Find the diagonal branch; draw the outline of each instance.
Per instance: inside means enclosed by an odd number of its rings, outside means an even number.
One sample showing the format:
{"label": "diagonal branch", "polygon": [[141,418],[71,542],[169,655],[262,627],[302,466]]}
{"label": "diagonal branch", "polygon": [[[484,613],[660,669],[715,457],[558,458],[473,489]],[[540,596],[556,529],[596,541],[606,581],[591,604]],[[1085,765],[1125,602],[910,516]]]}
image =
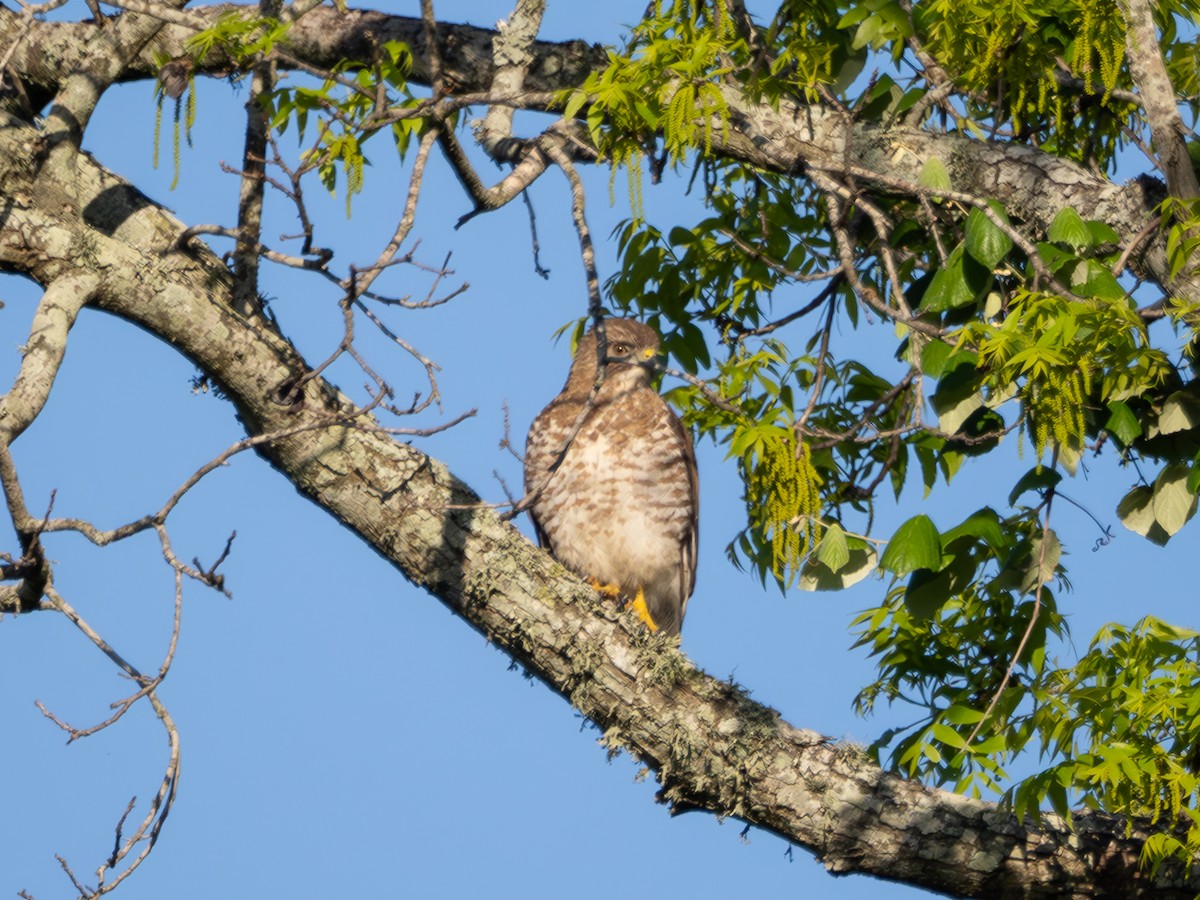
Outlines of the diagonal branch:
{"label": "diagonal branch", "polygon": [[[1048,896],[1185,898],[1200,890],[1200,872],[1187,873],[1167,862],[1153,876],[1138,867],[1138,856],[1152,826],[1091,813],[1076,816],[1076,833],[1048,814],[1038,824],[1018,821],[993,805],[925,787],[878,769],[859,749],[789,725],[735,686],[701,672],[667,640],[652,636],[597,600],[593,592],[507,524],[437,460],[372,428],[329,421],[353,405],[320,377],[304,382],[293,397],[283,390],[310,368],[283,336],[245,320],[231,308],[232,282],[221,260],[204,248],[174,249],[183,225],[150,200],[129,212],[119,233],[88,232],[106,277],[92,304],[171,342],[230,397],[251,434],[292,431],[257,448],[293,485],[469,624],[493,641],[601,728],[611,749],[626,749],[659,775],[662,799],[678,811],[700,808],[755,824],[809,849],[834,872],[861,871],[964,897],[1000,897],[1033,886]],[[10,204],[12,228],[42,227],[74,235],[86,226],[57,202],[65,178],[81,203],[108,203],[125,183],[79,152],[56,171],[57,183],[23,169],[19,148],[36,135],[31,126],[0,128],[0,204],[19,191],[25,203]],[[0,261],[49,282],[44,260],[13,255],[0,240]]]}

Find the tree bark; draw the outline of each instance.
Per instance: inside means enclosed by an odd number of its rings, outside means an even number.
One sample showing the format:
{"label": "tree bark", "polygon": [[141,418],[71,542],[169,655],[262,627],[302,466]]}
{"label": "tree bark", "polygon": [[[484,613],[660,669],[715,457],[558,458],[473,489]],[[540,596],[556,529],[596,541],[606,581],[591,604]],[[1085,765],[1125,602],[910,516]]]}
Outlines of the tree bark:
{"label": "tree bark", "polygon": [[[991,805],[907,781],[874,766],[860,749],[790,725],[740,690],[697,669],[665,638],[653,636],[597,600],[596,594],[504,522],[439,462],[375,429],[336,388],[318,377],[301,382],[310,369],[298,353],[269,323],[238,314],[229,269],[197,240],[178,246],[185,225],[67,141],[51,141],[28,120],[0,112],[0,266],[50,285],[84,279],[91,304],[161,337],[194,362],[235,405],[249,435],[280,433],[261,453],[296,488],[529,670],[601,728],[611,749],[626,749],[658,773],[662,799],[679,812],[699,809],[752,822],[812,851],[835,873],[862,872],[962,897],[1189,898],[1200,892],[1200,877],[1167,863],[1153,879],[1136,864],[1147,830],[1101,814],[1082,815],[1073,832],[1054,816],[1024,823]],[[1145,219],[1136,190],[1109,185],[1043,153],[940,136],[910,134],[950,153],[956,171],[991,193],[1010,189],[1035,214],[1050,207],[1042,194],[1091,203],[1119,232],[1128,233]],[[726,152],[789,172],[820,160],[894,161],[894,145],[847,139],[847,126],[784,107],[777,113],[764,108],[740,109]],[[420,47],[419,21],[320,10],[305,18],[315,62],[351,53],[353,28],[412,28],[411,41]],[[39,25],[15,63],[44,92],[54,84],[34,46],[62,60],[88,32],[88,25]],[[547,87],[598,63],[595,51],[578,44],[537,46],[544,63],[532,80]],[[485,31],[444,28],[440,39],[483,42]],[[457,76],[487,81],[490,54],[482,55],[478,71]],[[887,170],[898,178],[917,165],[902,159]],[[183,33],[171,25],[158,40],[160,50]],[[14,24],[13,13],[0,9],[0,35]]]}

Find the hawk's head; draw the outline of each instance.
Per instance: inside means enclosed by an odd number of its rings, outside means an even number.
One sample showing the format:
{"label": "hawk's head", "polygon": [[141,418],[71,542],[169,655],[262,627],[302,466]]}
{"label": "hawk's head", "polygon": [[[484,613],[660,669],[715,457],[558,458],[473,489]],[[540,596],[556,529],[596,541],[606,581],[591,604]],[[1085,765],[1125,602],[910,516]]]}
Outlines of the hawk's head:
{"label": "hawk's head", "polygon": [[594,384],[600,352],[606,367],[605,382],[613,381],[614,388],[649,382],[649,373],[659,353],[660,338],[652,328],[636,320],[623,318],[606,318],[602,324],[604,337],[598,351],[598,336],[595,328],[588,331],[581,340],[576,351],[565,391],[572,394],[578,393],[587,394]]}

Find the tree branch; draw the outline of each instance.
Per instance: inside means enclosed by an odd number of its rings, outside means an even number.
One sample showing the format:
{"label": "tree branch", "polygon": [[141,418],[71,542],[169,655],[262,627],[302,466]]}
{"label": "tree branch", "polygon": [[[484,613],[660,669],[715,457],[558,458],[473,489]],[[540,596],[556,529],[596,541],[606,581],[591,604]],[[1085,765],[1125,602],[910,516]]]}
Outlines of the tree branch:
{"label": "tree branch", "polygon": [[[749,99],[735,83],[720,84],[729,115],[728,127],[712,127],[712,149],[717,155],[775,172],[798,175],[811,165],[837,175],[856,168],[917,185],[924,162],[935,156],[947,166],[956,192],[998,200],[1015,216],[1036,229],[1044,229],[1064,206],[1071,206],[1085,218],[1103,221],[1128,238],[1141,231],[1164,194],[1148,179],[1117,185],[1074,163],[1030,147],[979,141],[960,135],[850,121],[833,109],[782,99],[776,104]],[[309,65],[329,69],[343,59],[372,60],[373,41],[402,40],[414,50],[413,83],[430,83],[429,44],[436,39],[443,83],[456,94],[489,91],[498,70],[492,51],[495,32],[471,26],[439,23],[435,38],[428,38],[421,19],[319,6],[298,21],[289,36],[289,54]],[[559,43],[536,41],[529,48],[530,61],[524,79],[528,102],[513,98],[515,106],[547,110],[549,92],[579,85],[587,75],[608,65],[603,49],[578,41]],[[29,82],[45,90],[58,86],[63,66],[47,65],[47,60],[73,61],[95,26],[87,23],[38,23],[13,56],[13,64]],[[521,142],[523,155],[514,172],[494,188],[466,184],[481,210],[512,200],[545,170],[544,154]],[[1156,236],[1147,245],[1137,267],[1182,300],[1200,300],[1200,275],[1184,274],[1172,281],[1165,251],[1165,236]],[[167,24],[120,77],[128,79],[156,76],[153,52],[178,57],[192,29]],[[451,134],[442,147],[465,180],[470,167]],[[0,36],[19,26],[13,13],[0,8]],[[219,72],[230,64],[214,53],[203,68]],[[215,18],[224,7],[201,8],[193,12]],[[564,148],[574,152],[579,138],[571,132]]]}
{"label": "tree branch", "polygon": [[94,273],[79,273],[64,276],[50,283],[43,295],[33,319],[20,370],[9,392],[0,396],[0,441],[7,444],[16,439],[38,416],[46,403],[65,354],[68,334],[79,312],[97,290],[100,279]]}
{"label": "tree branch", "polygon": [[[338,422],[353,405],[330,384],[315,377],[289,393],[309,367],[290,344],[264,323],[247,321],[231,306],[232,282],[223,263],[204,247],[177,248],[184,226],[144,197],[132,204],[129,186],[81,153],[51,161],[43,172],[31,173],[19,148],[37,138],[34,127],[13,122],[0,131],[0,201],[12,211],[6,232],[41,233],[56,241],[90,235],[96,262],[107,274],[92,304],[170,341],[232,399],[250,433],[289,432],[257,448],[300,491],[360,536],[410,580],[426,589],[601,727],[611,748],[627,750],[659,774],[662,799],[678,810],[700,808],[755,824],[810,849],[834,872],[860,871],[965,896],[1190,897],[1200,890],[1200,873],[1185,874],[1168,863],[1153,878],[1138,867],[1138,853],[1148,833],[1141,822],[1127,835],[1124,822],[1091,812],[1078,817],[1074,836],[1052,815],[1037,825],[1019,822],[992,805],[921,786],[880,770],[858,749],[791,726],[730,684],[697,670],[667,639],[655,637],[596,600],[594,592],[504,522],[437,461],[377,430]],[[54,264],[19,244],[0,239],[0,263],[50,283]],[[121,228],[106,232],[89,227],[60,202],[63,189],[95,209],[116,204]]]}
{"label": "tree branch", "polygon": [[[267,113],[260,105],[260,100],[274,90],[276,80],[275,63],[261,60],[254,68],[246,104],[246,124],[238,212],[238,242],[233,252],[235,285],[233,302],[244,315],[260,315],[262,311],[258,287],[258,254],[256,250],[261,234],[268,135]],[[259,11],[263,17],[279,18],[282,10],[282,0],[260,0]]]}
{"label": "tree branch", "polygon": [[1176,93],[1169,79],[1158,41],[1151,7],[1148,0],[1121,0],[1121,6],[1126,22],[1126,43],[1130,70],[1145,110],[1154,146],[1171,195],[1180,199],[1191,199],[1200,194],[1200,187],[1184,142],[1185,127],[1178,111]]}

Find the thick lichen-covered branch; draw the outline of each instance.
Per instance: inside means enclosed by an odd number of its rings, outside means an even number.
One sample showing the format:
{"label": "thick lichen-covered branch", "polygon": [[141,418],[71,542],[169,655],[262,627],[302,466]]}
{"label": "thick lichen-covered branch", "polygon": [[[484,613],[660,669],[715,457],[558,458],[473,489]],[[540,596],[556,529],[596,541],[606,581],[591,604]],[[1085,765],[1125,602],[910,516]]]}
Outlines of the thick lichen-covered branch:
{"label": "thick lichen-covered branch", "polygon": [[[50,284],[60,272],[66,249],[86,240],[95,266],[106,273],[92,304],[156,334],[189,357],[235,405],[250,435],[276,433],[258,448],[283,477],[390,561],[406,579],[426,589],[604,729],[609,746],[629,751],[659,773],[664,799],[680,810],[699,808],[759,825],[815,852],[833,872],[861,871],[965,896],[1192,896],[1200,883],[1165,864],[1153,879],[1136,866],[1144,831],[1098,815],[1081,818],[1074,838],[1051,816],[1034,828],[988,804],[929,789],[882,771],[857,750],[789,725],[730,685],[698,671],[668,640],[650,636],[596,601],[595,594],[499,518],[437,461],[373,428],[348,419],[354,406],[322,378],[307,378],[307,362],[268,324],[241,316],[233,306],[230,272],[204,247],[179,248],[180,222],[67,144],[52,147],[33,164],[19,148],[38,139],[34,126],[11,119],[0,133],[0,202],[21,195],[0,238],[0,265]],[[32,253],[19,235],[35,233],[48,252]],[[88,221],[74,210],[91,208]]]}

